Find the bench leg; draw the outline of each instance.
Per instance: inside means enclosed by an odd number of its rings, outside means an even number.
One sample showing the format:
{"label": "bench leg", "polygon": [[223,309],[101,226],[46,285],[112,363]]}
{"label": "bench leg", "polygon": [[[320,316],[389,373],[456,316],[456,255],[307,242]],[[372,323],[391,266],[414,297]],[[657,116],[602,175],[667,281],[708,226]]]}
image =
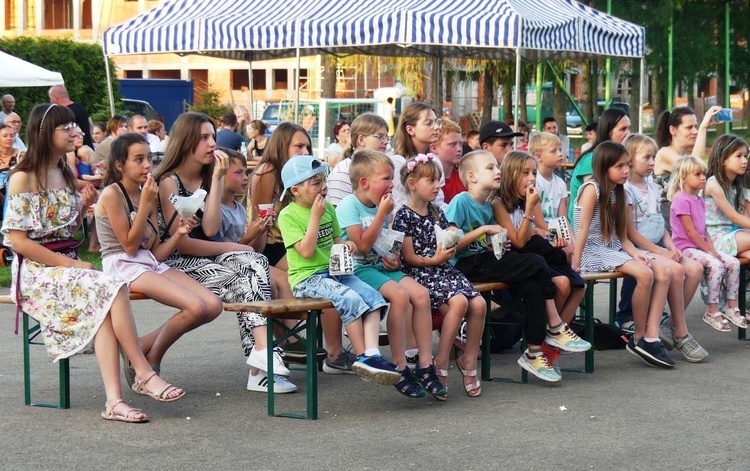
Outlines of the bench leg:
{"label": "bench leg", "polygon": [[32,400],[31,377],[30,350],[30,345],[44,345],[33,341],[36,336],[40,334],[40,326],[37,324],[33,326],[29,325],[30,318],[27,314],[23,313],[23,335],[24,369],[24,405],[65,409],[70,409],[70,390],[69,359],[63,359],[59,361],[59,403],[34,403]]}
{"label": "bench leg", "polygon": [[[739,282],[738,304],[741,312],[743,316],[747,309],[747,294],[746,290],[747,278],[747,265],[740,265]],[[738,329],[738,340],[747,340],[747,329]]]}
{"label": "bench leg", "polygon": [[[587,373],[594,373],[594,350],[593,346],[594,342],[594,288],[595,282],[589,282],[587,288],[585,295],[584,320],[586,340],[591,343],[592,347],[585,353],[585,362],[584,371]],[[617,279],[610,280],[610,318],[612,323],[614,318],[614,311],[617,300]]]}
{"label": "bench leg", "polygon": [[322,368],[322,364],[318,365],[316,349],[318,343],[314,340],[318,334],[318,315],[321,311],[311,311],[306,322],[307,354],[307,383],[306,388],[307,410],[307,420],[317,420],[318,416],[317,380],[318,368]]}
{"label": "bench leg", "polygon": [[[519,382],[512,378],[500,377],[493,377],[491,374],[491,326],[493,323],[490,316],[491,308],[492,303],[490,293],[482,293],[486,300],[487,312],[483,333],[481,349],[481,381],[496,381]],[[521,367],[521,382],[525,384],[528,380],[528,372]],[[521,341],[523,346],[522,350],[525,350],[525,336],[523,336]]]}
{"label": "bench leg", "polygon": [[618,281],[616,278],[609,281],[609,323],[614,325],[616,318],[616,314],[618,303]]}

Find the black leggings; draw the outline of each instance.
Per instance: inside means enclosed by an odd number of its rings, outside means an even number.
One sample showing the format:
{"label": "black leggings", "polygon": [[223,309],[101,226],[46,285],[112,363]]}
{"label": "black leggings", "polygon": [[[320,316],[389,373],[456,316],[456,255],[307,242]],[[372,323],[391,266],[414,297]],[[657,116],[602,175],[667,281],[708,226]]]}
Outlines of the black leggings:
{"label": "black leggings", "polygon": [[546,300],[553,299],[555,295],[555,286],[552,280],[549,268],[542,256],[535,254],[522,254],[515,251],[506,252],[499,261],[493,253],[488,251],[481,254],[460,258],[455,266],[467,276],[469,280],[479,282],[503,282],[510,285],[509,290],[511,296],[523,305],[524,329],[528,344],[541,345],[545,338],[547,323]]}

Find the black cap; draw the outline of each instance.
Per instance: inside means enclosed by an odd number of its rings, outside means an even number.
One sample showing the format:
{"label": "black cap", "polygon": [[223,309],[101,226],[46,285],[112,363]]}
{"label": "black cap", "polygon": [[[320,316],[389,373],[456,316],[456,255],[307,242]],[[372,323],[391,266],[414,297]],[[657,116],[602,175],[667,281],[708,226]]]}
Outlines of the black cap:
{"label": "black cap", "polygon": [[503,138],[507,138],[523,136],[523,133],[513,131],[509,125],[503,122],[497,121],[489,121],[480,127],[480,144],[484,143],[487,140],[494,137]]}

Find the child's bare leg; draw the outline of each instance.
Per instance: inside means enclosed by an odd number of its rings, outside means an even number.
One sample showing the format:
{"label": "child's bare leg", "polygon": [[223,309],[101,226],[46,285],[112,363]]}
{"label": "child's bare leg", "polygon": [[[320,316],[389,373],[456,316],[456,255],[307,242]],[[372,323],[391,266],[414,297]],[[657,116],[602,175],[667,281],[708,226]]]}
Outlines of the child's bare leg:
{"label": "child's bare leg", "polygon": [[407,312],[409,304],[409,297],[405,289],[397,283],[393,281],[388,281],[380,287],[379,291],[384,298],[390,303],[390,307],[387,318],[387,328],[389,343],[391,350],[392,360],[397,366],[400,371],[406,367],[405,348],[405,332],[406,328]]}
{"label": "child's bare leg", "polygon": [[444,313],[444,317],[438,347],[437,353],[435,357],[435,365],[440,369],[447,370],[449,361],[450,351],[459,328],[468,308],[469,302],[464,295],[455,295],[449,299],[445,309],[440,310]]}
{"label": "child's bare leg", "polygon": [[554,300],[555,302],[555,306],[558,312],[561,313],[564,306],[565,302],[570,294],[571,290],[570,280],[565,276],[556,276],[551,278],[556,287]]}
{"label": "child's bare leg", "polygon": [[[651,262],[651,268],[653,275],[653,284],[649,302],[648,315],[646,329],[646,336],[650,338],[659,338],[660,324],[664,307],[665,306],[672,278],[672,273],[670,268],[662,264]],[[681,304],[685,301],[680,298]],[[680,295],[682,290],[680,286]]]}
{"label": "child's bare leg", "polygon": [[151,365],[160,365],[166,351],[185,333],[201,325],[210,322],[220,315],[223,310],[223,306],[220,299],[211,293],[191,277],[177,270],[171,269],[161,275],[154,273],[144,273],[130,284],[133,291],[142,293],[160,303],[181,309],[161,326],[143,338],[140,342],[146,357]]}
{"label": "child's bare leg", "polygon": [[334,361],[337,357],[342,348],[342,331],[343,323],[339,314],[335,309],[330,308],[322,310],[321,322],[325,344],[329,360]]}
{"label": "child's bare leg", "polygon": [[365,341],[363,319],[362,316],[344,327],[345,328],[354,351],[357,356],[363,355],[365,351]]}
{"label": "child's bare leg", "polygon": [[555,305],[555,299],[546,299],[546,309],[548,320],[548,325],[551,327],[561,325],[562,321]]}
{"label": "child's bare leg", "polygon": [[380,310],[367,313],[362,316],[363,320],[363,327],[365,350],[366,351],[370,349],[379,349],[379,334]]}
{"label": "child's bare leg", "polygon": [[[467,333],[466,348],[461,358],[462,365],[466,371],[476,369],[479,349],[484,327],[486,314],[486,301],[480,296],[469,299],[468,310],[466,315],[467,323]],[[471,377],[465,377],[465,383],[471,382]]]}
{"label": "child's bare leg", "polygon": [[653,275],[649,267],[641,263],[634,260],[630,260],[617,269],[626,275],[631,276],[636,279],[636,286],[633,293],[632,300],[633,319],[635,324],[635,338],[640,340],[646,333],[646,324],[648,316],[648,309],[653,281]]}
{"label": "child's bare leg", "polygon": [[406,329],[406,349],[409,350],[413,349],[417,349],[417,343],[412,325],[413,321],[413,309],[410,304],[407,312]]}
{"label": "child's bare leg", "polygon": [[412,308],[412,325],[417,343],[417,347],[419,351],[419,368],[426,368],[432,364],[432,328],[431,309],[429,297],[429,293],[426,288],[410,277],[405,277],[398,283],[405,288],[408,293],[408,298]]}
{"label": "child's bare leg", "polygon": [[670,259],[655,254],[655,260],[652,261],[652,265],[656,264],[668,268],[671,274],[667,296],[667,299],[675,332],[675,337],[680,338],[684,337],[688,332],[687,326],[685,320],[685,306],[684,293],[685,273],[682,265]]}

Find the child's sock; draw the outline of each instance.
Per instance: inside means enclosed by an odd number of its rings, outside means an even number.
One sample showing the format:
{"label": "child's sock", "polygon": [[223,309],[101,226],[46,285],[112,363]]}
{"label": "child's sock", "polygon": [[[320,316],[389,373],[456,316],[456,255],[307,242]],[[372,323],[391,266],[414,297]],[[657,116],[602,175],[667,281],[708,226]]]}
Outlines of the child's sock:
{"label": "child's sock", "polygon": [[405,352],[405,356],[408,357],[413,357],[417,355],[418,353],[418,348],[414,348],[412,349],[407,349]]}
{"label": "child's sock", "polygon": [[564,324],[564,322],[562,322],[556,326],[551,326],[549,327],[549,331],[556,333],[560,332]]}
{"label": "child's sock", "polygon": [[534,357],[535,356],[539,354],[543,352],[542,351],[541,347],[529,347],[528,349],[530,355],[531,353]]}
{"label": "child's sock", "polygon": [[645,342],[652,343],[657,342],[660,340],[659,337],[653,338],[646,337],[644,336],[643,338]]}
{"label": "child's sock", "polygon": [[367,357],[377,356],[380,355],[380,351],[379,348],[371,348],[365,350],[364,355]]}

